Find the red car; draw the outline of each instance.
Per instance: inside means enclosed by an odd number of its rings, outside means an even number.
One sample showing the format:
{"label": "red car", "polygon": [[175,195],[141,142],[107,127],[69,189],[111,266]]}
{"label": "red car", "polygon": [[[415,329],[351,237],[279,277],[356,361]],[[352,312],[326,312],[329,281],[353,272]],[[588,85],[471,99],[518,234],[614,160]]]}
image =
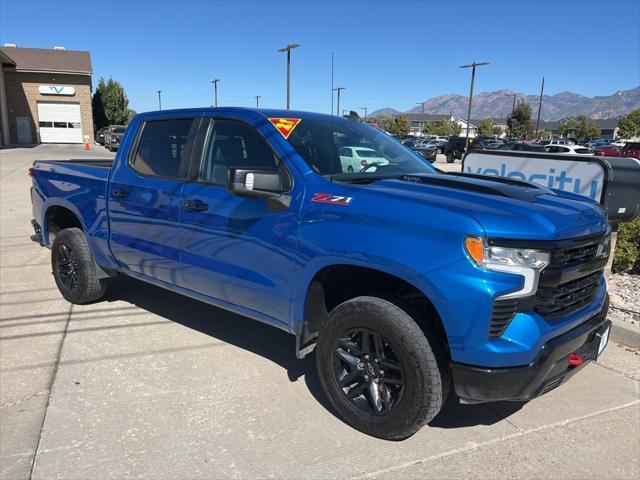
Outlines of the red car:
{"label": "red car", "polygon": [[627,142],[622,148],[620,152],[620,156],[625,157],[630,157],[640,159],[640,142]]}
{"label": "red car", "polygon": [[622,147],[614,145],[601,145],[593,149],[593,154],[598,156],[615,157],[621,157],[621,151]]}

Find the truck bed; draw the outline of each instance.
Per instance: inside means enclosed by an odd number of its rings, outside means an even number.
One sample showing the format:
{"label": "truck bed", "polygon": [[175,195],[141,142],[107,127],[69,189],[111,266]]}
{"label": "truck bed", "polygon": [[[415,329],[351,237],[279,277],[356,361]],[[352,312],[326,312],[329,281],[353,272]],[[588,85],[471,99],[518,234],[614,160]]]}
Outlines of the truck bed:
{"label": "truck bed", "polygon": [[111,168],[114,162],[114,159],[73,159],[69,160],[48,160],[38,161],[38,163],[49,164],[67,164],[78,165],[93,166],[98,167]]}

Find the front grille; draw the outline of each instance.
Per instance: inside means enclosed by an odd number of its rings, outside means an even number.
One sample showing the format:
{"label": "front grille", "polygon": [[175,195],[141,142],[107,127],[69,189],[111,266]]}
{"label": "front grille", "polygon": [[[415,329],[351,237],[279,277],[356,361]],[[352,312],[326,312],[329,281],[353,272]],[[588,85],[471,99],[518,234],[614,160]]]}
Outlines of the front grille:
{"label": "front grille", "polygon": [[587,245],[575,248],[555,250],[551,252],[550,264],[554,266],[566,266],[593,259],[597,254],[599,243],[594,243],[596,244]]}
{"label": "front grille", "polygon": [[513,318],[518,308],[518,299],[505,299],[501,300],[495,300],[493,307],[489,330],[489,337],[500,337]]}
{"label": "front grille", "polygon": [[577,310],[589,304],[597,296],[602,278],[602,269],[574,280],[560,284],[554,287],[549,287],[539,288],[536,297],[534,310],[545,318],[551,318],[568,314]]}

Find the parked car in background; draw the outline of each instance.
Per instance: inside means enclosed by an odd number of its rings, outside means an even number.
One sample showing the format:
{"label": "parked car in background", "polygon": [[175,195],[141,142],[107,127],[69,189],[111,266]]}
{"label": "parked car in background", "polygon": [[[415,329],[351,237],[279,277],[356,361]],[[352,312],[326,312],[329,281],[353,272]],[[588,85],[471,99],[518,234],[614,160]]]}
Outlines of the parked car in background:
{"label": "parked car in background", "polygon": [[388,161],[377,151],[371,148],[356,146],[348,146],[340,149],[339,155],[342,167],[344,173],[350,173],[359,172],[364,168],[371,164],[388,164]]}
{"label": "parked car in background", "polygon": [[629,157],[633,158],[640,159],[640,142],[627,142],[622,148],[620,152],[622,157]]}
{"label": "parked car in background", "polygon": [[437,153],[444,153],[445,145],[447,144],[447,140],[445,139],[435,139],[437,140],[432,140],[426,143],[424,146],[428,148],[432,148],[436,149]]}
{"label": "parked car in background", "polygon": [[430,147],[427,147],[423,144],[411,139],[411,140],[403,140],[402,144],[409,148],[420,155],[427,160],[432,163],[435,161],[436,155],[436,150]]}
{"label": "parked car in background", "polygon": [[589,148],[579,145],[550,145],[545,148],[548,153],[561,154],[572,154],[593,155],[593,151]]}
{"label": "parked car in background", "polygon": [[126,129],[126,126],[116,125],[112,125],[108,127],[108,132],[105,139],[105,147],[110,151],[114,151],[118,150],[120,143]]}
{"label": "parked car in background", "polygon": [[498,145],[497,149],[500,150],[522,151],[541,152],[548,152],[544,146],[536,144],[520,143],[506,143]]}
{"label": "parked car in background", "polygon": [[466,141],[466,137],[450,137],[444,147],[444,154],[446,155],[446,159],[447,163],[453,163],[457,159],[461,159],[464,153]]}
{"label": "parked car in background", "polygon": [[95,142],[101,145],[105,145],[105,138],[109,127],[107,126],[100,128],[95,134]]}
{"label": "parked car in background", "polygon": [[571,145],[575,143],[571,139],[559,138],[558,139],[554,139],[550,141],[548,145]]}
{"label": "parked car in background", "polygon": [[594,148],[593,151],[594,155],[600,156],[615,157],[621,157],[621,151],[622,147],[610,144],[606,145],[602,145]]}
{"label": "parked car in background", "polygon": [[594,148],[600,146],[608,145],[612,143],[614,141],[611,139],[599,139],[595,140],[592,140],[588,142],[584,143],[584,146],[588,148]]}

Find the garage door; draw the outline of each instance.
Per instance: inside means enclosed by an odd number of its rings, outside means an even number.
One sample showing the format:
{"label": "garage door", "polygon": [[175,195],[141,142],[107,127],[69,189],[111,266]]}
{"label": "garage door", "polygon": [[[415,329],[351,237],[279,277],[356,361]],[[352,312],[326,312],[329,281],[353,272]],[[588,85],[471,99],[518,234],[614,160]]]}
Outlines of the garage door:
{"label": "garage door", "polygon": [[82,143],[83,139],[80,110],[80,105],[72,103],[38,103],[38,114],[40,139],[42,143]]}

